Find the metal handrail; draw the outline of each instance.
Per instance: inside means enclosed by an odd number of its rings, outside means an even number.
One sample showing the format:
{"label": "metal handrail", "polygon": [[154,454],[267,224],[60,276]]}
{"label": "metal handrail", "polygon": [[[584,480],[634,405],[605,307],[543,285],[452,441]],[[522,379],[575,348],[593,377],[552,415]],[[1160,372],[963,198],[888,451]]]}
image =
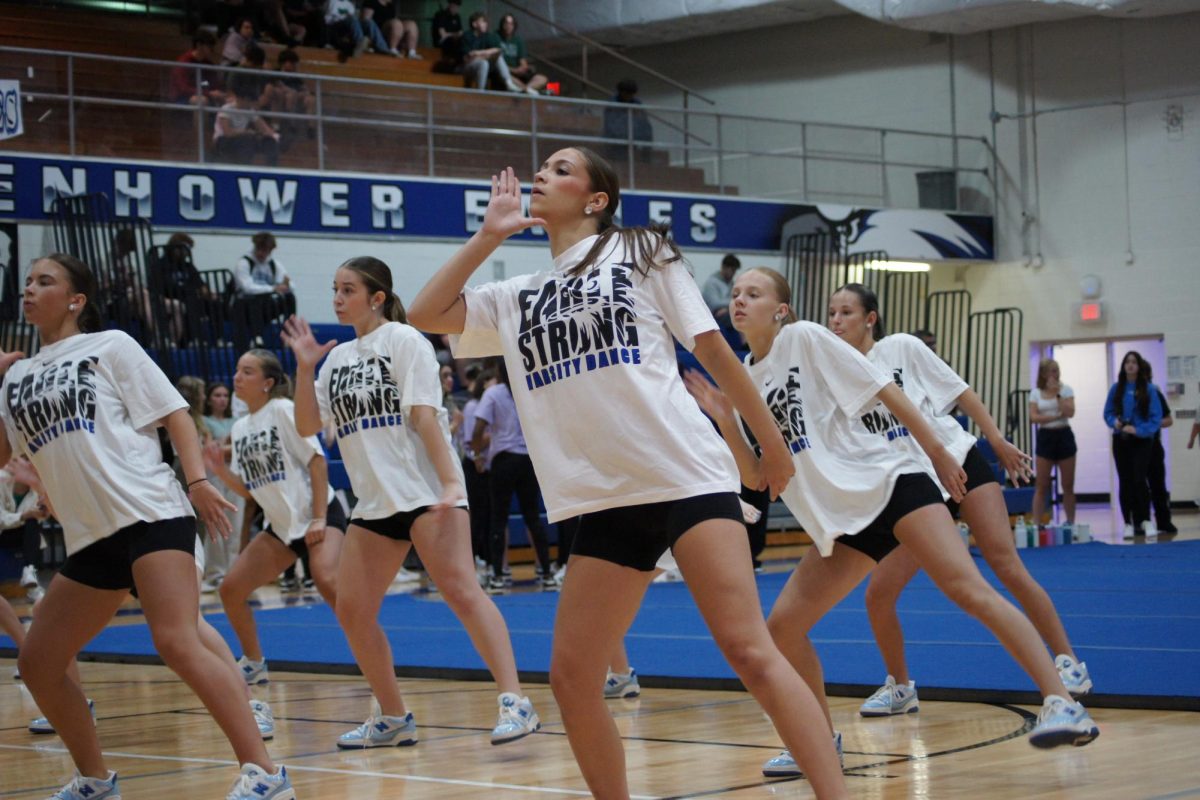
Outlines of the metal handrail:
{"label": "metal handrail", "polygon": [[683,92],[686,106],[686,97],[695,97],[711,105],[716,105],[716,101],[701,94],[678,81],[663,74],[652,68],[626,56],[616,50],[573,29],[530,10],[524,6],[511,0],[499,0],[506,5],[529,17],[537,20],[566,35],[617,59]]}
{"label": "metal handrail", "polygon": [[[794,193],[803,197],[810,189],[807,176],[810,161],[877,166],[884,172],[880,190],[858,191],[849,187],[845,195],[878,197],[885,206],[890,192],[886,175],[888,168],[944,170],[983,176],[994,188],[999,161],[990,143],[984,138],[944,133],[742,115],[641,104],[637,105],[584,99],[536,96],[524,94],[498,95],[516,103],[529,102],[530,122],[529,129],[434,122],[435,97],[478,98],[480,90],[302,72],[296,76],[314,85],[317,102],[313,114],[259,111],[266,118],[308,121],[316,125],[318,169],[325,169],[325,124],[382,128],[428,134],[428,175],[436,175],[433,140],[435,134],[474,134],[529,139],[535,164],[538,139],[567,137],[583,142],[620,146],[628,160],[630,189],[636,185],[635,153],[643,151],[667,151],[673,164],[704,166],[711,173],[707,181],[724,194],[727,187],[761,196],[782,194],[726,182],[724,173],[728,162],[760,158],[800,161],[805,177]],[[207,73],[256,75],[268,80],[280,77],[278,71],[191,64],[153,59],[0,45],[0,53],[65,59],[67,93],[33,90],[29,94],[41,99],[65,102],[68,107],[70,154],[76,155],[76,106],[89,104],[193,113],[196,117],[196,150],[203,162],[209,131],[206,121],[220,109],[80,93],[77,72],[87,71],[89,62],[126,64],[141,68],[194,70],[198,76]],[[920,159],[888,160],[888,147],[870,148],[879,154],[814,149],[810,129],[823,132],[857,132],[879,137],[881,145],[891,135],[952,142],[956,151],[961,140],[982,144],[987,167],[966,167],[959,164],[925,162]],[[634,140],[631,124],[617,137],[547,130],[538,109],[586,112],[591,119],[599,110],[616,109],[630,118],[631,109],[645,112],[680,135],[682,143],[676,139],[652,141]],[[355,99],[376,99],[397,105],[397,91],[414,93],[403,112],[378,117],[346,116],[326,113],[330,96],[337,96],[337,83],[366,90],[352,94]],[[779,127],[768,134],[779,141],[760,148],[726,144],[747,139],[727,129],[731,125]],[[699,122],[716,132],[715,143],[694,133]],[[682,127],[662,117],[684,115]]]}

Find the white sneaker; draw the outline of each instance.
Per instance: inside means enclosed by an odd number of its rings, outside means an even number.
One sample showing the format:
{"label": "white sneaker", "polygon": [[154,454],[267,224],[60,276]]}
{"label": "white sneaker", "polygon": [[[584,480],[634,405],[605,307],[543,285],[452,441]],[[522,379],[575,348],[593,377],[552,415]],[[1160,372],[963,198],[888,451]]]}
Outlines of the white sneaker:
{"label": "white sneaker", "polygon": [[249,704],[263,741],[274,739],[275,727],[273,713],[269,706],[266,702],[255,700],[250,700]]}
{"label": "white sneaker", "polygon": [[910,680],[906,685],[897,685],[894,677],[889,674],[884,685],[880,688],[859,707],[860,715],[864,717],[879,717],[919,712],[919,701],[914,682]]}
{"label": "white sneaker", "polygon": [[1142,523],[1142,531],[1147,539],[1156,539],[1159,532],[1154,522],[1150,520],[1147,520]]}
{"label": "white sneaker", "polygon": [[[56,733],[54,728],[45,716],[40,716],[31,720],[28,724],[27,728],[32,733],[40,735],[52,735]],[[88,699],[87,701],[90,714],[95,724],[95,705],[93,699]]]}
{"label": "white sneaker", "polygon": [[1075,662],[1071,657],[1063,654],[1055,656],[1055,665],[1065,686],[1073,698],[1081,697],[1089,693],[1093,687],[1093,683],[1088,672],[1085,661]]}
{"label": "white sneaker", "polygon": [[37,569],[31,564],[27,564],[22,570],[20,580],[20,585],[26,589],[39,586],[38,581]]}
{"label": "white sneaker", "polygon": [[244,655],[238,659],[237,664],[245,680],[248,685],[264,684],[269,682],[269,673],[265,659],[260,661],[254,661],[249,659]]}
{"label": "white sneaker", "polygon": [[638,697],[640,693],[640,687],[635,670],[631,668],[628,674],[608,672],[603,692],[604,699],[625,699]]}
{"label": "white sneaker", "polygon": [[498,722],[491,735],[491,744],[496,745],[508,743],[522,738],[540,729],[540,720],[528,697],[520,697],[514,693],[507,692],[501,694],[498,699],[499,711]]}
{"label": "white sneaker", "polygon": [[1036,747],[1046,749],[1068,744],[1082,746],[1087,744],[1099,736],[1099,730],[1085,708],[1080,703],[1068,700],[1056,695],[1048,695],[1045,700],[1034,729],[1029,738],[1030,744]]}
{"label": "white sneaker", "polygon": [[275,774],[269,774],[262,768],[250,762],[241,766],[241,774],[229,791],[225,800],[295,800],[295,794],[285,767],[281,765]]}
{"label": "white sneaker", "polygon": [[336,746],[341,749],[357,749],[410,746],[417,744],[418,740],[417,729],[412,711],[402,717],[390,716],[379,714],[377,704],[374,708],[375,713],[361,725],[339,737]]}
{"label": "white sneaker", "polygon": [[[762,768],[762,774],[766,777],[798,777],[804,775],[788,750],[783,750],[779,755],[765,762]],[[842,734],[838,731],[833,737],[840,765],[844,770],[844,758],[842,738]]]}
{"label": "white sneaker", "polygon": [[85,777],[78,774],[65,786],[49,798],[49,800],[121,800],[116,772],[110,771],[107,779],[101,779]]}
{"label": "white sneaker", "polygon": [[393,579],[393,583],[409,583],[419,581],[422,577],[418,574],[402,567]]}
{"label": "white sneaker", "polygon": [[676,567],[665,571],[655,577],[652,581],[654,583],[683,582],[683,577],[678,567]]}
{"label": "white sneaker", "polygon": [[1135,536],[1135,532],[1133,524],[1125,524],[1123,534],[1123,539],[1127,541],[1133,540]]}

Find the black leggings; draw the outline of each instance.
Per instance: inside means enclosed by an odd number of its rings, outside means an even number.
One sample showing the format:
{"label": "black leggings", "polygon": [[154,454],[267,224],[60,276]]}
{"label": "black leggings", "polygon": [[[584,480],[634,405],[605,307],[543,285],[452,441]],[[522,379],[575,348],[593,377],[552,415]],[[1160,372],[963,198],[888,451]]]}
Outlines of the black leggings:
{"label": "black leggings", "polygon": [[1149,519],[1150,511],[1150,494],[1148,486],[1149,465],[1153,451],[1153,440],[1126,434],[1113,436],[1113,453],[1118,475],[1120,504],[1125,524],[1132,524],[1137,532],[1141,531],[1142,523]]}
{"label": "black leggings", "polygon": [[482,473],[478,472],[472,459],[464,457],[462,460],[469,511],[473,555],[488,560],[490,549],[490,533],[489,529],[491,518],[490,487],[490,473],[486,471]]}
{"label": "black leggings", "polygon": [[1171,525],[1170,494],[1166,484],[1165,451],[1162,444],[1160,435],[1156,435],[1152,441],[1151,453],[1148,464],[1148,487],[1157,527],[1161,530]]}
{"label": "black leggings", "polygon": [[539,499],[540,491],[531,458],[526,454],[507,452],[498,453],[493,459],[490,470],[491,534],[491,564],[494,576],[502,576],[504,558],[507,547],[507,530],[509,509],[513,493],[516,493],[521,513],[533,543],[539,564],[544,571],[551,568],[546,534],[540,520]]}

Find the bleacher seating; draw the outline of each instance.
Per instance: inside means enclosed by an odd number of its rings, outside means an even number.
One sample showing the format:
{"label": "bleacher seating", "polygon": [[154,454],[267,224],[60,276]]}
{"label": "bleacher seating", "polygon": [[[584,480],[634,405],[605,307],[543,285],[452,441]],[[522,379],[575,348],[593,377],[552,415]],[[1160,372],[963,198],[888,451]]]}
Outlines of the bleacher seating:
{"label": "bleacher seating", "polygon": [[[496,92],[435,94],[431,109],[425,87],[462,87],[461,77],[433,71],[438,51],[422,49],[423,61],[368,54],[341,63],[335,50],[300,47],[300,73],[334,79],[323,86],[322,114],[350,122],[327,121],[324,127],[324,166],[326,170],[422,175],[429,171],[429,140],[423,127],[431,115],[435,125],[498,129],[510,135],[455,131],[435,133],[433,160],[437,177],[477,178],[488,175],[499,162],[530,153],[526,133],[533,127],[530,97]],[[67,60],[57,53],[76,52],[172,61],[190,47],[190,39],[175,21],[96,11],[0,3],[0,25],[6,45],[53,50],[57,55],[6,55],[0,58],[0,77],[19,78],[31,105],[26,114],[26,135],[5,143],[8,150],[67,154],[69,113],[65,102],[48,99],[45,94],[68,94]],[[213,122],[211,113],[199,122],[196,111],[186,106],[171,108],[128,107],[76,102],[76,153],[80,156],[198,161],[198,138],[210,141]],[[159,103],[166,97],[170,68],[77,58],[73,66],[75,96]],[[594,109],[547,102],[537,105],[537,130],[546,138],[543,150],[600,133],[600,114]],[[666,150],[656,150],[636,166],[638,188],[695,192],[713,191],[701,169],[670,165]],[[280,167],[318,169],[317,139],[297,137],[281,155]],[[268,66],[281,46],[267,45]],[[353,83],[358,80],[387,81],[393,85]],[[628,181],[625,164],[616,164],[623,181]]]}

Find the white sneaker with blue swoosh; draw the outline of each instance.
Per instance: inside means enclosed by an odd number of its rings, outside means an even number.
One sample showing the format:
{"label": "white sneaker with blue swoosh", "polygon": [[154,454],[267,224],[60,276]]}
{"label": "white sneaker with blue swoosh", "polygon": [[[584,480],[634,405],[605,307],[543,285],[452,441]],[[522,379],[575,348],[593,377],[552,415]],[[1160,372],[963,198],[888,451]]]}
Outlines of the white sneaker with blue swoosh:
{"label": "white sneaker with blue swoosh", "polygon": [[226,800],[295,800],[296,796],[285,768],[281,765],[276,773],[272,774],[252,763],[242,765],[241,774],[227,795]]}

